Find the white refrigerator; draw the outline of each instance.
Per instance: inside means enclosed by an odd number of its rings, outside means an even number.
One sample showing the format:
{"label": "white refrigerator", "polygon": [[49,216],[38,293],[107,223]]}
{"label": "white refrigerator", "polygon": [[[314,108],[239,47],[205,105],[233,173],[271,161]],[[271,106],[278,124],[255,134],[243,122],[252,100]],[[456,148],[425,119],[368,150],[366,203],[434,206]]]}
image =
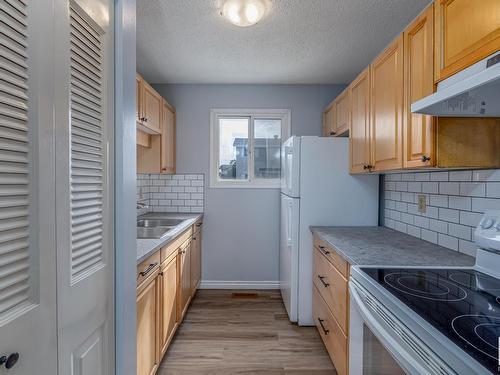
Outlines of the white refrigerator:
{"label": "white refrigerator", "polygon": [[301,325],[315,325],[312,313],[312,293],[313,243],[310,226],[378,226],[379,180],[378,175],[349,175],[349,138],[317,137],[311,136],[297,137],[293,136],[284,142],[282,153],[280,260],[280,289],[290,320]]}

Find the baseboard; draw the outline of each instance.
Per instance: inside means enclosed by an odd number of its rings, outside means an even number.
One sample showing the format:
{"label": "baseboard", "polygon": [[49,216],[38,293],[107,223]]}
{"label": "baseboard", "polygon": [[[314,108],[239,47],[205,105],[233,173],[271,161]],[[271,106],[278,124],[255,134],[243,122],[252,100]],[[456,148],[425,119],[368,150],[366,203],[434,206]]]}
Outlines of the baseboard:
{"label": "baseboard", "polygon": [[226,281],[206,280],[202,280],[200,284],[200,289],[279,289],[279,281]]}

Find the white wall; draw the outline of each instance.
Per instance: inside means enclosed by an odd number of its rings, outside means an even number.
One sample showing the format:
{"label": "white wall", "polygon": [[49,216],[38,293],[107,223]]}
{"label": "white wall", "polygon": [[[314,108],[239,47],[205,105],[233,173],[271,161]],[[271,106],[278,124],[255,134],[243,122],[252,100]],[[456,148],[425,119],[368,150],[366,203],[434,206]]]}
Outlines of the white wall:
{"label": "white wall", "polygon": [[292,109],[292,135],[321,135],[322,111],[327,104],[340,93],[344,86],[340,85],[153,85],[177,110],[177,173],[205,173],[205,214],[204,225],[202,277],[205,286],[230,286],[235,282],[243,282],[242,287],[274,287],[279,277],[279,190],[267,189],[214,189],[209,187],[209,109],[214,108],[263,108]]}

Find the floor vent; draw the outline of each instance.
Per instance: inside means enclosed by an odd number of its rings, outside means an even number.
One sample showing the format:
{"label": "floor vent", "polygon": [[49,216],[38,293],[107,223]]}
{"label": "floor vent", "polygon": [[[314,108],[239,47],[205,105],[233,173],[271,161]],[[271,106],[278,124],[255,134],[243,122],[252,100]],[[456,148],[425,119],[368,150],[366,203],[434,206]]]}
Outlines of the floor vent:
{"label": "floor vent", "polygon": [[258,293],[246,292],[235,292],[231,294],[231,298],[236,299],[254,299],[258,298]]}

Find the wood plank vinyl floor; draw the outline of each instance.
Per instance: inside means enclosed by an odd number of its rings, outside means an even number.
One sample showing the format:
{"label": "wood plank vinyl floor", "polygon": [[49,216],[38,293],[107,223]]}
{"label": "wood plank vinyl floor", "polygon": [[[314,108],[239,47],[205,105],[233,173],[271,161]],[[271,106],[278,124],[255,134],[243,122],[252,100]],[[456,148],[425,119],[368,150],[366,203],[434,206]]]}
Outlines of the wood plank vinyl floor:
{"label": "wood plank vinyl floor", "polygon": [[234,374],[259,375],[335,375],[336,372],[315,327],[300,327],[289,322],[279,291],[252,291],[200,290],[199,289],[158,370],[157,375],[230,375]]}

